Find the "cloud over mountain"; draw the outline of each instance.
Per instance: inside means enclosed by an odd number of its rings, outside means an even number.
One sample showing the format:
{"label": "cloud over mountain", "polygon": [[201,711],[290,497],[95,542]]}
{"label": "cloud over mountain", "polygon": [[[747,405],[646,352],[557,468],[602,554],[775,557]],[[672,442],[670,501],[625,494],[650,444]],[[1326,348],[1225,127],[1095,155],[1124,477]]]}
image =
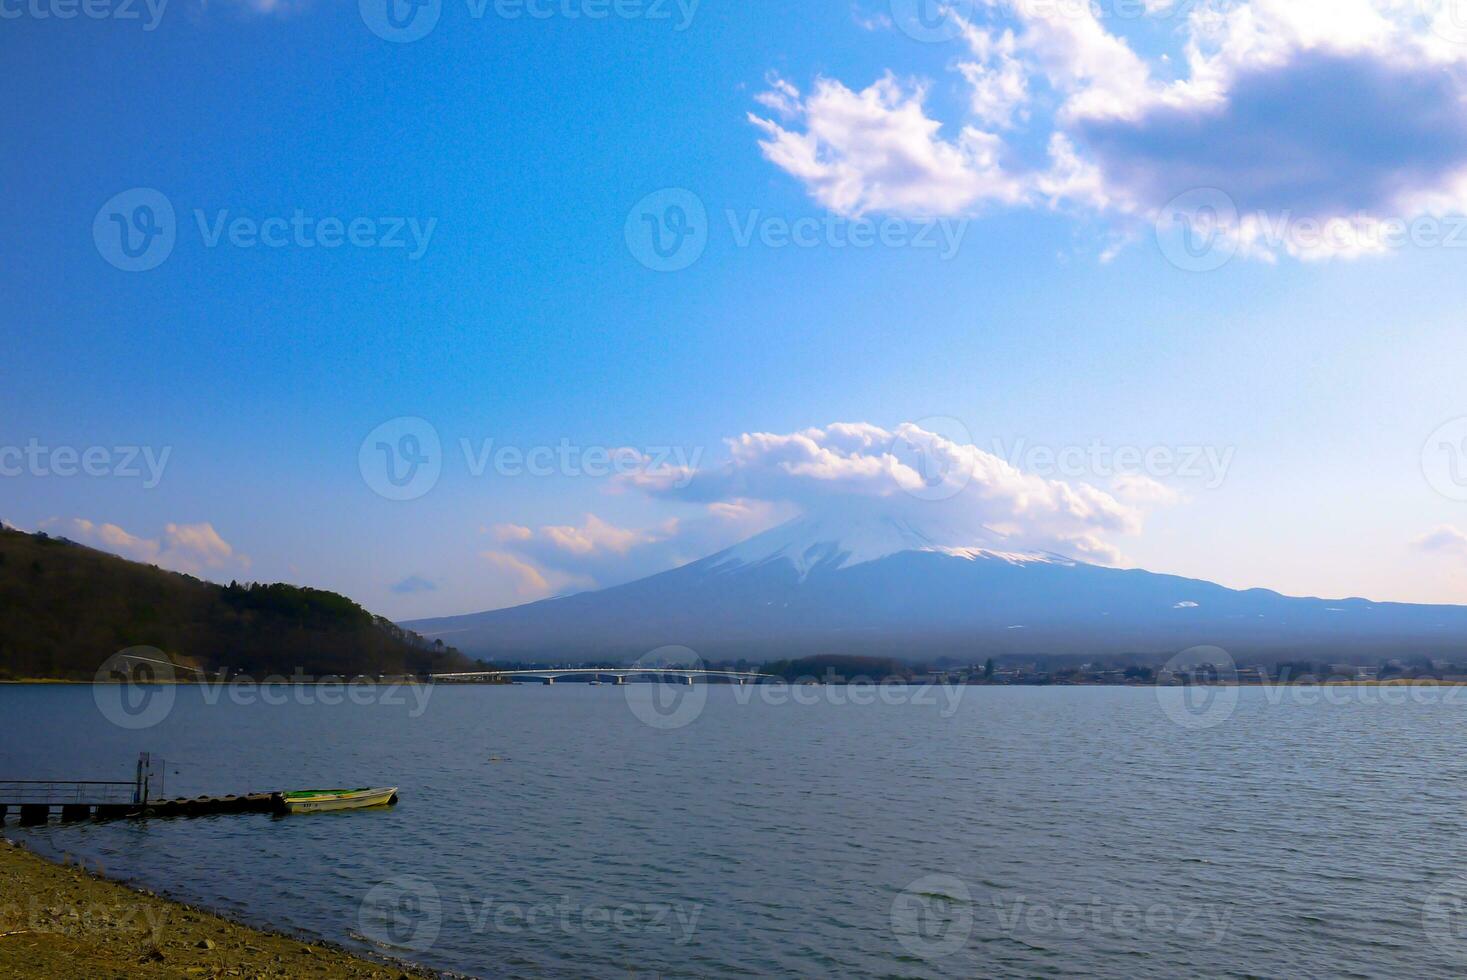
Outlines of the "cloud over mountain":
{"label": "cloud over mountain", "polygon": [[511,579],[518,594],[528,597],[607,586],[662,571],[709,555],[798,515],[843,526],[897,522],[937,545],[958,549],[981,547],[1052,552],[1105,564],[1120,560],[1115,538],[1138,533],[1147,508],[1176,502],[1176,493],[1144,475],[1119,478],[1112,492],[1087,483],[1044,478],[1027,473],[956,434],[944,435],[910,422],[888,429],[869,423],[838,423],[789,433],[750,432],[726,440],[726,459],[705,468],[666,467],[623,477],[621,484],[667,504],[691,508],[691,516],[670,518],[645,529],[622,528],[590,513],[580,524],[532,528],[504,523],[484,530],[491,540],[481,557]]}
{"label": "cloud over mountain", "polygon": [[837,514],[853,518],[896,518],[928,530],[936,539],[963,548],[999,536],[1017,549],[1049,550],[1100,561],[1114,561],[1119,554],[1107,537],[1138,532],[1142,522],[1141,509],[1087,483],[1047,479],[1027,474],[992,453],[907,422],[890,430],[869,423],[841,423],[784,434],[750,433],[728,440],[729,458],[723,465],[674,481],[670,474],[640,478],[645,489],[662,498],[705,502],[738,498],[793,504],[811,515]]}

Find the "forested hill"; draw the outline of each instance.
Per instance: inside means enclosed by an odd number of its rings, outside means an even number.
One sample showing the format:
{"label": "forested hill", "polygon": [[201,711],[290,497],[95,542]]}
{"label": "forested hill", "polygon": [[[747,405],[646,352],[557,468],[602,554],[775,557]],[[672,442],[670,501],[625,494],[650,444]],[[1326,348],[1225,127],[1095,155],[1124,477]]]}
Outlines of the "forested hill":
{"label": "forested hill", "polygon": [[340,675],[419,672],[466,666],[470,662],[451,647],[430,643],[334,593],[282,584],[222,586],[121,558],[45,534],[28,534],[0,526],[0,678],[49,678],[90,679],[109,656],[130,646],[155,646],[177,662],[211,670],[223,666],[259,677],[275,674]]}

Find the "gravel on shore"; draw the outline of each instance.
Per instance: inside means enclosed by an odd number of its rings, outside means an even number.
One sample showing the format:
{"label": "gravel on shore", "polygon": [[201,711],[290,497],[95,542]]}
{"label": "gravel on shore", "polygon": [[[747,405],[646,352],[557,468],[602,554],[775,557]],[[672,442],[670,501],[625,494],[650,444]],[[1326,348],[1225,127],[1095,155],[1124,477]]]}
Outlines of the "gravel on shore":
{"label": "gravel on shore", "polygon": [[333,947],[250,928],[195,908],[102,878],[75,866],[52,863],[9,841],[0,840],[0,978],[186,978],[259,977],[372,978],[378,980],[439,976],[407,965],[374,962]]}

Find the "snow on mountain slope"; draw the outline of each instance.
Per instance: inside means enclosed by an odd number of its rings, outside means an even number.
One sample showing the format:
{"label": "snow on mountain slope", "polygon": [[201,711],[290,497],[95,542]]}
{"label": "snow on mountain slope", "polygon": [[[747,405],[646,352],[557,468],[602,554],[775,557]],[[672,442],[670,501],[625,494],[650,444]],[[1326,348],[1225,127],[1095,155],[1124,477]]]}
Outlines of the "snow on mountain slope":
{"label": "snow on mountain slope", "polygon": [[1048,553],[1005,550],[1001,536],[985,528],[979,541],[970,531],[965,533],[937,524],[917,525],[901,518],[871,517],[848,519],[827,516],[800,518],[765,532],[705,560],[710,568],[727,571],[787,559],[803,582],[816,567],[836,570],[860,565],[903,552],[927,552],[971,559],[986,557],[1016,562],[1048,562],[1071,563],[1069,559]]}

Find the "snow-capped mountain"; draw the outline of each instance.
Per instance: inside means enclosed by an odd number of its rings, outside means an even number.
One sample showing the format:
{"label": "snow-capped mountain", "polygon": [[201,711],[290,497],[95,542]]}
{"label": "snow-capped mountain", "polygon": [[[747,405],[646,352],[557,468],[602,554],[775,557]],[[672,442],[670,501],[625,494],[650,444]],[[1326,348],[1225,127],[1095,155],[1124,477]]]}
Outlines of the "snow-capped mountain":
{"label": "snow-capped mountain", "polygon": [[1016,548],[995,532],[963,531],[887,518],[803,517],[691,564],[619,586],[490,612],[403,624],[431,638],[440,637],[469,654],[494,659],[634,658],[663,645],[686,645],[706,658],[764,659],[825,653],[856,653],[922,659],[1012,654],[1167,655],[1195,645],[1218,645],[1241,657],[1467,655],[1467,608],[1291,597],[1264,590],[1237,591],[1201,580],[1096,565],[1045,552]]}
{"label": "snow-capped mountain", "polygon": [[1064,557],[1047,553],[1005,550],[1000,535],[985,529],[976,534],[929,523],[921,527],[901,518],[871,517],[842,520],[826,516],[797,519],[763,533],[707,559],[713,569],[726,572],[772,562],[789,562],[803,581],[814,569],[838,570],[885,558],[903,552],[932,553],[970,559],[993,558],[1014,562],[1069,562]]}

